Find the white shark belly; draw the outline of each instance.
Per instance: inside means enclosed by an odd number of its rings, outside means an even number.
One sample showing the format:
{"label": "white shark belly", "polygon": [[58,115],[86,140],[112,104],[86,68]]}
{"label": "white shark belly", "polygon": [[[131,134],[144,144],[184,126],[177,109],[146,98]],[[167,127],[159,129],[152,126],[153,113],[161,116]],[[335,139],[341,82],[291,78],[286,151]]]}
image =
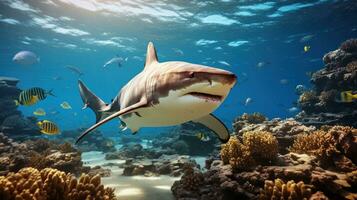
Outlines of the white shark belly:
{"label": "white shark belly", "polygon": [[132,113],[128,116],[121,117],[121,120],[125,122],[128,128],[135,132],[142,127],[151,127],[170,126],[177,125],[196,119],[200,118],[209,114],[215,110],[220,104],[220,102],[203,101],[202,99],[198,99],[192,96],[186,96],[178,98],[171,97],[170,96],[160,99],[160,103],[150,107],[141,108]]}

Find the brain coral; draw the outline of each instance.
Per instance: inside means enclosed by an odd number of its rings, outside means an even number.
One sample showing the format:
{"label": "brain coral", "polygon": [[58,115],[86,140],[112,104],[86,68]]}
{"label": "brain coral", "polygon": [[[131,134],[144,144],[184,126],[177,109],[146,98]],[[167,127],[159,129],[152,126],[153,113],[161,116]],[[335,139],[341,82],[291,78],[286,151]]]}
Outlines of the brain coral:
{"label": "brain coral", "polygon": [[265,181],[264,190],[262,190],[260,194],[259,199],[264,200],[271,200],[278,199],[282,200],[299,199],[308,199],[311,195],[311,186],[306,185],[301,181],[297,183],[296,183],[292,180],[285,183],[280,179],[275,179],[275,181],[271,181],[269,180]]}
{"label": "brain coral", "polygon": [[78,181],[71,175],[55,169],[47,168],[40,171],[33,168],[24,168],[16,173],[10,173],[6,176],[0,176],[0,199],[5,200],[14,200],[12,199],[21,200],[81,200],[85,199],[92,200],[111,200],[116,199],[114,195],[114,190],[110,188],[105,188],[100,182],[100,177],[98,176],[89,177],[88,175],[82,175]]}

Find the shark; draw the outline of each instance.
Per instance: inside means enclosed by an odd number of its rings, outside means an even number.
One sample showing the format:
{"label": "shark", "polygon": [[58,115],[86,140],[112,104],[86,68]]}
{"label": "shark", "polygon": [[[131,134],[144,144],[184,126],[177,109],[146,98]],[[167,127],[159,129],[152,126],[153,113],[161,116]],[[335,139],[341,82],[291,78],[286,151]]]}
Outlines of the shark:
{"label": "shark", "polygon": [[159,62],[156,50],[153,43],[149,42],[147,48],[146,60],[144,65],[144,69],[129,81],[119,92],[110,104],[106,103],[92,92],[80,79],[79,82],[79,91],[84,104],[83,110],[88,107],[93,110],[96,116],[96,123],[83,132],[76,140],[76,144],[89,133],[100,126],[116,118],[120,119],[124,129],[130,129],[133,134],[137,133],[140,128],[145,127],[158,127],[178,125],[187,122],[191,121],[202,124],[213,131],[223,143],[227,142],[230,137],[229,131],[222,121],[212,114],[223,102],[237,81],[237,77],[234,73],[221,69],[180,61]]}

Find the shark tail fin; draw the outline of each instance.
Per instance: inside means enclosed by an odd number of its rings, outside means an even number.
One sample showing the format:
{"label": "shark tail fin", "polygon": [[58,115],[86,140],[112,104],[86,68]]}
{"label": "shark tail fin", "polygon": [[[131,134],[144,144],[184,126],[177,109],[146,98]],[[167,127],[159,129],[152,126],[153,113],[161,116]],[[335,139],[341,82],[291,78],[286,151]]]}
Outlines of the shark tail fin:
{"label": "shark tail fin", "polygon": [[107,106],[107,104],[93,93],[93,92],[88,89],[81,80],[78,81],[79,85],[79,89],[80,95],[84,104],[83,110],[84,109],[88,107],[92,109],[96,116],[96,122],[100,121],[102,119],[104,112],[104,111]]}

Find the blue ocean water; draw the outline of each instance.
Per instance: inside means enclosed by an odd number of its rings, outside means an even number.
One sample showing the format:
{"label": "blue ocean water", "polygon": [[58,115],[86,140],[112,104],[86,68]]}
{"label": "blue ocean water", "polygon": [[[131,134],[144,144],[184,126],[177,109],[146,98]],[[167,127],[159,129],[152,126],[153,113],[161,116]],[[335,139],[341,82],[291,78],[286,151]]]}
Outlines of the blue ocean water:
{"label": "blue ocean water", "polygon": [[[323,68],[322,55],[337,48],[346,39],[357,37],[357,2],[353,0],[349,1],[330,1],[326,0],[302,1],[236,1],[232,0],[210,1],[153,1],[138,0],[134,1],[68,0],[0,0],[0,75],[15,77],[21,80],[18,86],[23,89],[37,86],[46,89],[52,89],[56,97],[50,97],[31,107],[20,107],[26,116],[30,116],[38,108],[44,108],[48,115],[39,119],[47,119],[55,121],[63,130],[89,126],[94,123],[94,115],[89,109],[81,110],[83,105],[78,92],[77,79],[83,80],[93,92],[108,103],[128,81],[143,69],[147,42],[152,41],[155,45],[160,61],[179,60],[221,68],[234,72],[238,77],[238,83],[232,90],[225,102],[214,113],[230,127],[235,117],[245,112],[260,112],[269,117],[290,117],[297,113],[288,111],[294,104],[298,97],[295,93],[296,85],[301,84],[310,87],[309,78],[306,73]],[[28,50],[37,54],[40,59],[40,63],[29,66],[23,66],[12,62],[13,55],[22,50]],[[128,57],[128,61],[122,63],[122,67],[112,65],[105,69],[101,66],[116,55],[124,58]],[[118,120],[114,121],[100,128],[105,132],[118,132]],[[85,75],[81,77],[64,67],[68,65],[77,66]],[[145,128],[140,131],[146,133],[160,133],[163,129]],[[73,109],[64,110],[59,105],[64,101],[69,102]],[[247,98],[252,98],[251,104],[243,105]],[[310,50],[304,53],[304,46],[311,46]],[[260,68],[258,63],[263,63]]]}

